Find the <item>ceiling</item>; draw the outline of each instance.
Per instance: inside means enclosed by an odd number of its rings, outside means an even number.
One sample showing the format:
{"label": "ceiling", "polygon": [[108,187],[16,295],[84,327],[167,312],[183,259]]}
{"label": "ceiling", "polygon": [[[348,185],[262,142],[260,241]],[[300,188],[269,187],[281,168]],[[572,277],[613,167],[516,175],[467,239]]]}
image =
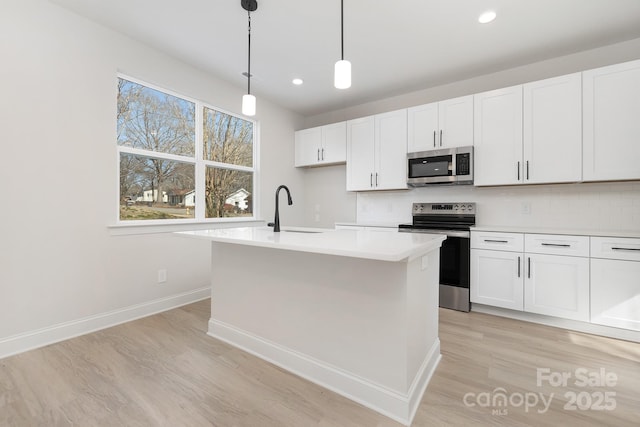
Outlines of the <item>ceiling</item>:
{"label": "ceiling", "polygon": [[[258,97],[258,111],[261,97],[304,115],[313,115],[518,66],[546,59],[640,37],[640,0],[344,0],[344,57],[352,62],[352,87],[343,91],[333,88],[333,65],[340,57],[340,1],[258,0],[258,9],[252,13],[252,92]],[[240,0],[50,0],[57,4],[154,47],[240,87],[246,86],[247,44],[247,12],[241,7]],[[489,9],[497,11],[497,20],[488,24],[478,24],[479,13]],[[303,78],[304,85],[294,86],[291,82],[294,77]]]}

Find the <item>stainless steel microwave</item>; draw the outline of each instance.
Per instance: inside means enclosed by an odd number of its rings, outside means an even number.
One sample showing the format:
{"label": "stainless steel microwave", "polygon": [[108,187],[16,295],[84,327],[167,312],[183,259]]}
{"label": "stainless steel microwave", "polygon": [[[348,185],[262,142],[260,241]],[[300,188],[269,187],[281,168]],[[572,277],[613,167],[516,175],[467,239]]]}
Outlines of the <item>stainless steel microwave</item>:
{"label": "stainless steel microwave", "polygon": [[473,184],[473,146],[466,146],[447,149],[432,150],[421,152],[408,153],[407,157],[408,167],[407,166],[408,177],[407,182],[409,186],[416,187],[434,184]]}

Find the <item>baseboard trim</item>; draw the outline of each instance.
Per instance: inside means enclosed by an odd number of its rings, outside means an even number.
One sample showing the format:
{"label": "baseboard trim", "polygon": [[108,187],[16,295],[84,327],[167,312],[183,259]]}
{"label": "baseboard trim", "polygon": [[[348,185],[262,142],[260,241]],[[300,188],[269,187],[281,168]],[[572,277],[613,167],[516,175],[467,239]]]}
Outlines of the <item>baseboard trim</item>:
{"label": "baseboard trim", "polygon": [[214,319],[209,319],[208,335],[241,349],[281,368],[343,396],[407,426],[411,424],[429,382],[441,358],[440,351],[440,340],[436,341],[425,358],[409,389],[408,393],[405,394],[392,390],[322,361],[267,340]]}
{"label": "baseboard trim", "polygon": [[584,322],[525,312],[495,307],[476,303],[472,303],[471,311],[515,319],[574,331],[640,343],[640,332]]}
{"label": "baseboard trim", "polygon": [[168,310],[205,299],[211,297],[211,291],[209,286],[199,289],[107,312],[79,319],[8,337],[0,340],[0,359],[86,334]]}

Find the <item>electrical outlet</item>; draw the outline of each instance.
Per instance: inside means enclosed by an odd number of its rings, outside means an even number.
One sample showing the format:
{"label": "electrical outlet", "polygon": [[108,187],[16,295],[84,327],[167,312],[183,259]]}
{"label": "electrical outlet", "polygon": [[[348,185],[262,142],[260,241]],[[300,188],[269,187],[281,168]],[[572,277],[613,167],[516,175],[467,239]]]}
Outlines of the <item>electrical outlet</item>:
{"label": "electrical outlet", "polygon": [[316,213],[315,216],[315,222],[320,222],[320,214]]}
{"label": "electrical outlet", "polygon": [[166,269],[160,269],[159,268],[157,278],[158,276],[158,283],[165,283],[167,280],[167,273]]}
{"label": "electrical outlet", "polygon": [[530,215],[531,213],[531,203],[529,202],[523,202],[522,205],[522,214],[526,215]]}

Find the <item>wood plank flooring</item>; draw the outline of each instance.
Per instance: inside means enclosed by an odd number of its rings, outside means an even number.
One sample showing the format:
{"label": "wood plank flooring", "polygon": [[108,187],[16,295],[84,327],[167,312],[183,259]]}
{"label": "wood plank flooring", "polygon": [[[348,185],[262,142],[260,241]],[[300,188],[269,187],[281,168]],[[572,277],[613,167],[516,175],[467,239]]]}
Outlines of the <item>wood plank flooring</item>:
{"label": "wood plank flooring", "polygon": [[[206,335],[207,322],[210,316],[210,300],[194,304],[8,358],[0,360],[0,426],[319,426],[368,426],[387,427],[400,425],[394,421]],[[640,426],[640,344],[589,335],[477,313],[464,313],[440,309],[440,335],[443,358],[419,408],[413,426]],[[537,368],[547,368],[549,376],[571,375],[566,385],[555,385],[544,379],[538,387]],[[609,378],[609,385],[582,386],[580,373],[598,380],[602,369]],[[599,403],[606,408],[615,404],[615,410],[590,410],[605,393],[610,394]],[[508,398],[505,406],[491,404],[501,394]],[[539,400],[541,393],[550,404],[548,408]],[[530,401],[530,408],[525,408],[522,399]]]}

